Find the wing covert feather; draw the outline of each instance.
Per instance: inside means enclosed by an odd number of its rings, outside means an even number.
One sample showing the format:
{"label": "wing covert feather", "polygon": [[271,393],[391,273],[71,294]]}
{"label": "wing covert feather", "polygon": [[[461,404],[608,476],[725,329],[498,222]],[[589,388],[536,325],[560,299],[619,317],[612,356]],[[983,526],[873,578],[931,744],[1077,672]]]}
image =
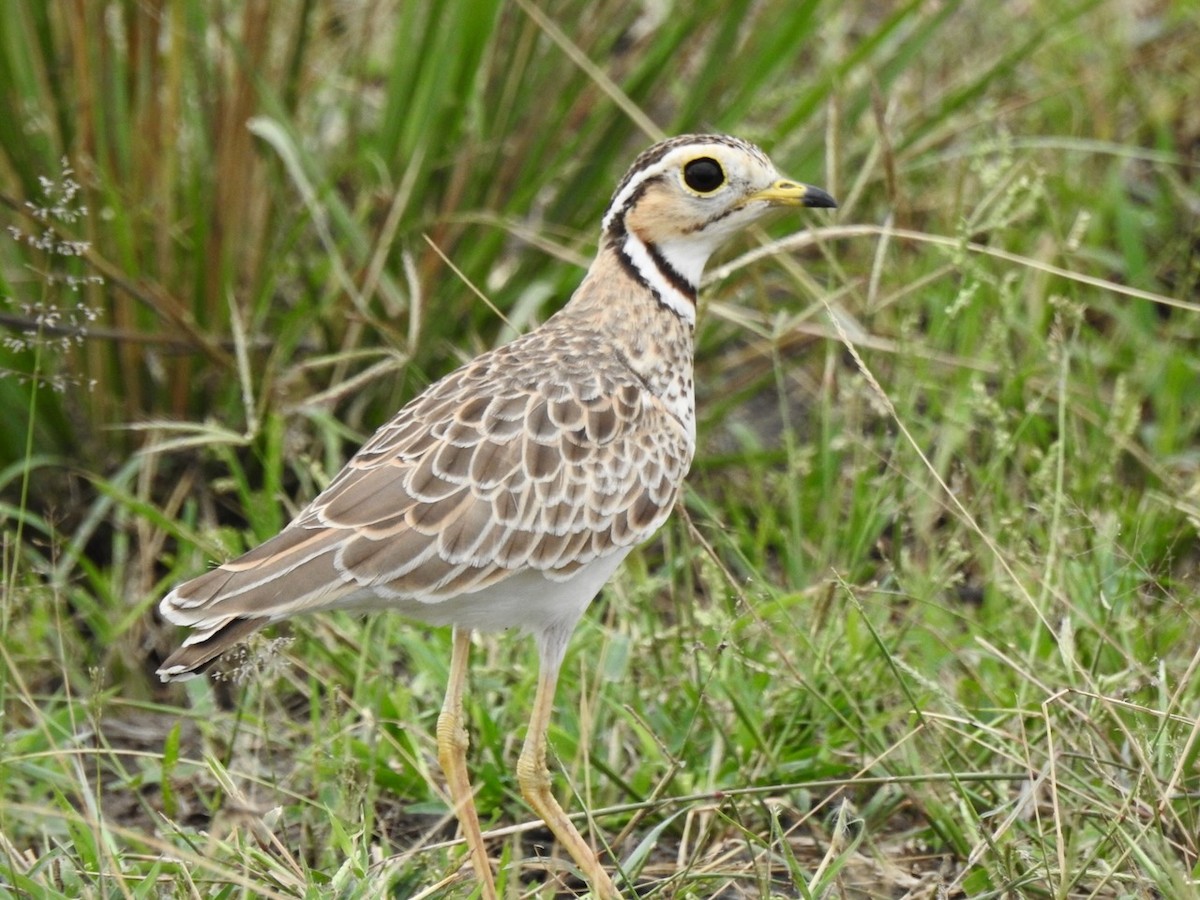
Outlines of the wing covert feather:
{"label": "wing covert feather", "polygon": [[[207,613],[208,620],[239,614],[261,616],[337,604],[339,598],[369,589],[381,596],[438,601],[503,579],[528,566],[555,580],[566,580],[588,562],[647,539],[667,518],[691,459],[692,439],[682,425],[615,355],[610,364],[598,366],[590,353],[586,365],[561,352],[513,354],[520,341],[484,355],[431,387],[376,432],[324,491],[284,531],[251,552],[178,588],[178,608]],[[562,371],[546,370],[545,359],[552,358]],[[543,360],[537,369],[527,359]]]}

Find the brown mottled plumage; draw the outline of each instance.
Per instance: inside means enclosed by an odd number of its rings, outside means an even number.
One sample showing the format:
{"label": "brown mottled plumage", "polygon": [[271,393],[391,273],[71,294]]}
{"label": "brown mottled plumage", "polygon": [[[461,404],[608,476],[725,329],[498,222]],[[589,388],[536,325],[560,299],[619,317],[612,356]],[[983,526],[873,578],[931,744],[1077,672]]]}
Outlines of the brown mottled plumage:
{"label": "brown mottled plumage", "polygon": [[470,631],[520,627],[536,636],[541,664],[538,693],[517,772],[524,794],[579,865],[600,897],[618,895],[608,874],[553,798],[545,762],[545,737],[557,674],[570,634],[584,610],[628,552],[655,532],[668,516],[695,452],[692,361],[696,290],[706,259],[720,244],[775,205],[834,206],[822,190],[782,179],[763,152],[739,139],[717,135],[676,137],[644,151],[620,183],[603,221],[600,251],[570,303],[537,329],[476,359],[423,391],[370,439],[326,488],[283,532],[244,555],[177,587],[160,602],[164,617],[193,631],[158,670],[164,680],[190,677],[259,626],[296,614],[331,608],[389,608],[425,622],[455,625],[451,680],[438,728],[439,755],[485,898],[496,896],[466,774],[461,702]]}

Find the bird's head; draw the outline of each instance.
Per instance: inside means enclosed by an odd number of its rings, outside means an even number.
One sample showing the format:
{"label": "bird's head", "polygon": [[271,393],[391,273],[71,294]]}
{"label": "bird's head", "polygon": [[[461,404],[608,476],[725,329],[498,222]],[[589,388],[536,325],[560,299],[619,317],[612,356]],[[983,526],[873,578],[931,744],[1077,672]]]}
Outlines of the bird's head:
{"label": "bird's head", "polygon": [[778,206],[836,207],[836,201],[823,189],[783,177],[761,149],[741,139],[722,135],[687,135],[666,140],[647,149],[637,158],[616,189],[602,223],[602,244],[627,257],[645,274],[654,277],[644,266],[655,265],[668,279],[695,288],[710,255],[735,234]]}

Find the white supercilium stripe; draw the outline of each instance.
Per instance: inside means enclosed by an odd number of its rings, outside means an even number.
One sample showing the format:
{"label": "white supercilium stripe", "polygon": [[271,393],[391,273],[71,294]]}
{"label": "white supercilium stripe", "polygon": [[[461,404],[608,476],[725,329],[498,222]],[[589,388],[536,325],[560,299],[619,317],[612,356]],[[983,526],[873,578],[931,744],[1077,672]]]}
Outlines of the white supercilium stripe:
{"label": "white supercilium stripe", "polygon": [[657,177],[662,173],[663,169],[662,165],[656,165],[639,173],[628,181],[612,199],[601,225],[601,234],[608,234],[615,219],[626,212],[625,208],[631,198],[648,178]]}

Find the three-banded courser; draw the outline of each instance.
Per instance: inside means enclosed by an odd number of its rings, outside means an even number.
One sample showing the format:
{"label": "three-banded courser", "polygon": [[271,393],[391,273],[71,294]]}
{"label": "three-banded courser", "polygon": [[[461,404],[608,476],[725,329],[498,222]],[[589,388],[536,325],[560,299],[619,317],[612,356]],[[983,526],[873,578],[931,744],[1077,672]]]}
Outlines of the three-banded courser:
{"label": "three-banded courser", "polygon": [[534,331],[481,356],[426,389],[374,435],[314,501],[283,532],[246,554],[175,588],[160,604],[164,617],[193,631],[158,671],[163,680],[188,678],[258,627],[285,617],[330,608],[388,608],[424,622],[454,627],[449,685],[437,728],[439,758],[485,899],[496,895],[466,769],[467,736],[461,711],[471,631],[521,628],[535,636],[540,660],[539,682],[517,773],[523,795],[577,863],[598,896],[618,895],[610,877],[553,796],[546,761],[546,735],[559,667],[570,636],[581,614],[631,549],[654,534],[669,515],[694,454],[693,346],[697,291],[705,262],[723,242],[776,206],[834,207],[835,201],[821,189],[782,178],[763,151],[737,138],[709,135],[676,137],[645,150],[622,179],[603,219],[599,251],[578,289],[562,309]]}

